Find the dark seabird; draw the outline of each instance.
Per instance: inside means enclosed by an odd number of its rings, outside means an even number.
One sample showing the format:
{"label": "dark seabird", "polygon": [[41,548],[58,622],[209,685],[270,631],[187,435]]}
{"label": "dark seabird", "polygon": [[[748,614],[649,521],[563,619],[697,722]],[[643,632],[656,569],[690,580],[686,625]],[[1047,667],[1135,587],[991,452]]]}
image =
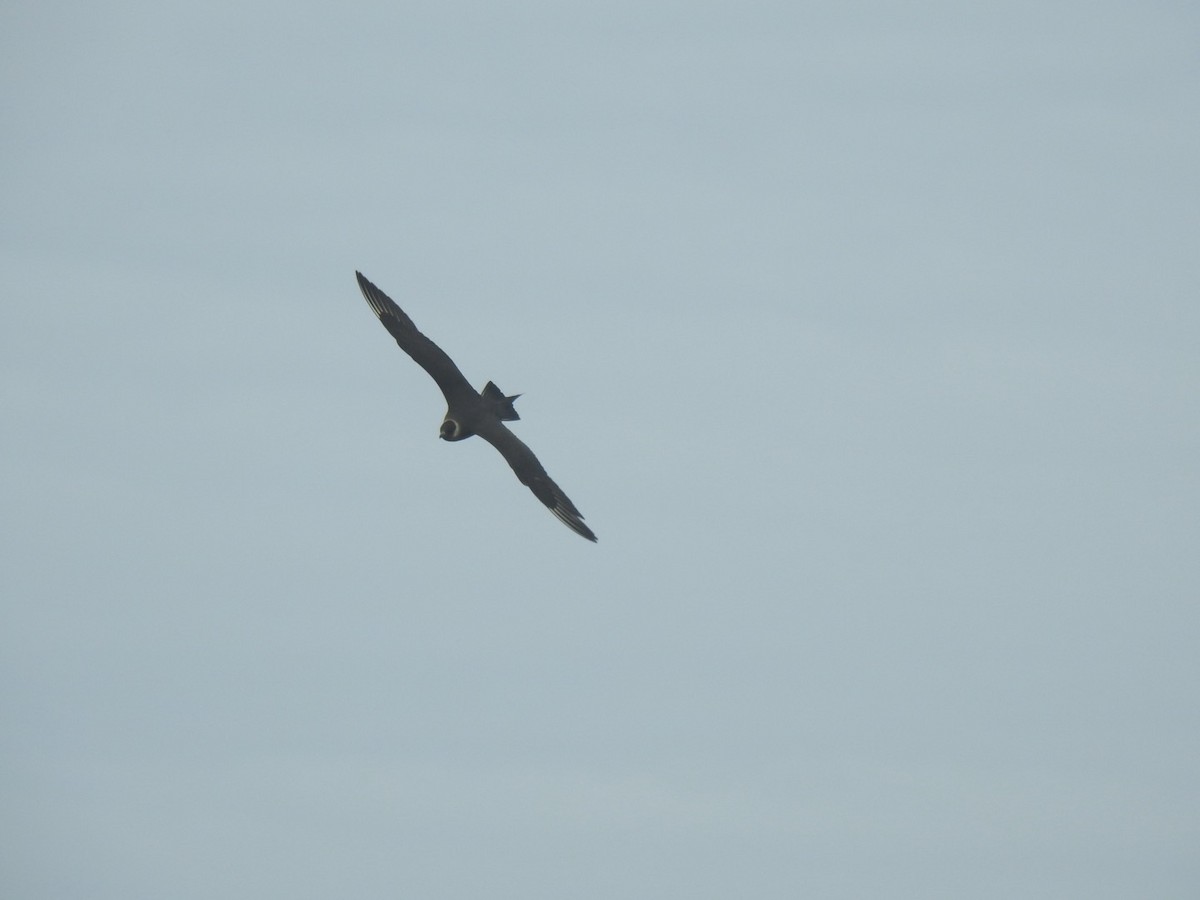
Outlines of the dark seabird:
{"label": "dark seabird", "polygon": [[520,419],[512,404],[521,395],[507,396],[489,380],[481,393],[472,388],[457,366],[445,352],[417,329],[411,319],[383,292],[357,271],[358,284],[369,305],[401,348],[433,378],[445,396],[448,406],[440,431],[440,438],[449,441],[460,441],[474,435],[480,436],[499,451],[518,477],[557,518],[578,534],[594,542],[598,539],[583,520],[583,516],[547,473],[531,450],[502,423]]}

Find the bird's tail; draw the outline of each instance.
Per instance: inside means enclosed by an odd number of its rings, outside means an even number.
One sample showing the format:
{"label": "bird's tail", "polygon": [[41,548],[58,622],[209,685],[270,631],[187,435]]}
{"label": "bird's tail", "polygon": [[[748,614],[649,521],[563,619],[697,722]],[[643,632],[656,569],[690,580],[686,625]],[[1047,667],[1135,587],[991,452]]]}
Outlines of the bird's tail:
{"label": "bird's tail", "polygon": [[482,391],[482,396],[485,401],[502,421],[515,421],[521,419],[514,407],[514,402],[520,395],[506,396],[493,382],[489,381]]}

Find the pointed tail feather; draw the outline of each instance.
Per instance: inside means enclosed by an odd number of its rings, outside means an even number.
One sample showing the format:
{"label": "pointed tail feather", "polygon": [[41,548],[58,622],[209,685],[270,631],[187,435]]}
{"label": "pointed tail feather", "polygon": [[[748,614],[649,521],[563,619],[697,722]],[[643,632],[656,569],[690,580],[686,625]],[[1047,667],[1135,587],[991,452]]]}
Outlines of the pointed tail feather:
{"label": "pointed tail feather", "polygon": [[492,408],[501,421],[518,421],[520,417],[513,406],[514,402],[520,395],[507,396],[490,380],[485,386],[481,394],[483,398]]}

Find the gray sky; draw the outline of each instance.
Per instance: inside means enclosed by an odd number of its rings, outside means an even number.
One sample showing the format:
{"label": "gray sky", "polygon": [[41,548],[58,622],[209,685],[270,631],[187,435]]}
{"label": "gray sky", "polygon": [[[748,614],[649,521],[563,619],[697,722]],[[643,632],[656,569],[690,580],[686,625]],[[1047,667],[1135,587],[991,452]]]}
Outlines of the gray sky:
{"label": "gray sky", "polygon": [[[1200,359],[1200,14],[1194,4],[1159,2],[663,3],[216,3],[6,4],[0,17],[4,117],[0,359],[4,460],[0,494],[0,884],[12,898],[831,898],[1194,898],[1199,883]],[[593,546],[555,522],[484,442],[440,443],[441,394],[375,321],[353,282],[357,267],[394,297],[470,378],[524,394],[515,426],[600,536]]]}

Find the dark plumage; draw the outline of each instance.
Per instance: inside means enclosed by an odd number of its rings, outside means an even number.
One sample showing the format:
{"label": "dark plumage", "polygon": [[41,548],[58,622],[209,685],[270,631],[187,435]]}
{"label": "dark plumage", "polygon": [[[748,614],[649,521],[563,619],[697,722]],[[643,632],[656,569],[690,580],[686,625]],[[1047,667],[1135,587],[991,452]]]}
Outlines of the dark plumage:
{"label": "dark plumage", "polygon": [[583,521],[583,516],[547,473],[531,450],[502,423],[520,419],[512,405],[519,395],[506,396],[490,380],[481,392],[475,391],[449,356],[416,328],[411,319],[385,294],[360,273],[356,272],[359,287],[371,308],[402,349],[427,371],[445,395],[448,406],[440,431],[440,438],[454,442],[477,434],[499,451],[518,477],[557,518],[578,534],[594,542],[598,538]]}

